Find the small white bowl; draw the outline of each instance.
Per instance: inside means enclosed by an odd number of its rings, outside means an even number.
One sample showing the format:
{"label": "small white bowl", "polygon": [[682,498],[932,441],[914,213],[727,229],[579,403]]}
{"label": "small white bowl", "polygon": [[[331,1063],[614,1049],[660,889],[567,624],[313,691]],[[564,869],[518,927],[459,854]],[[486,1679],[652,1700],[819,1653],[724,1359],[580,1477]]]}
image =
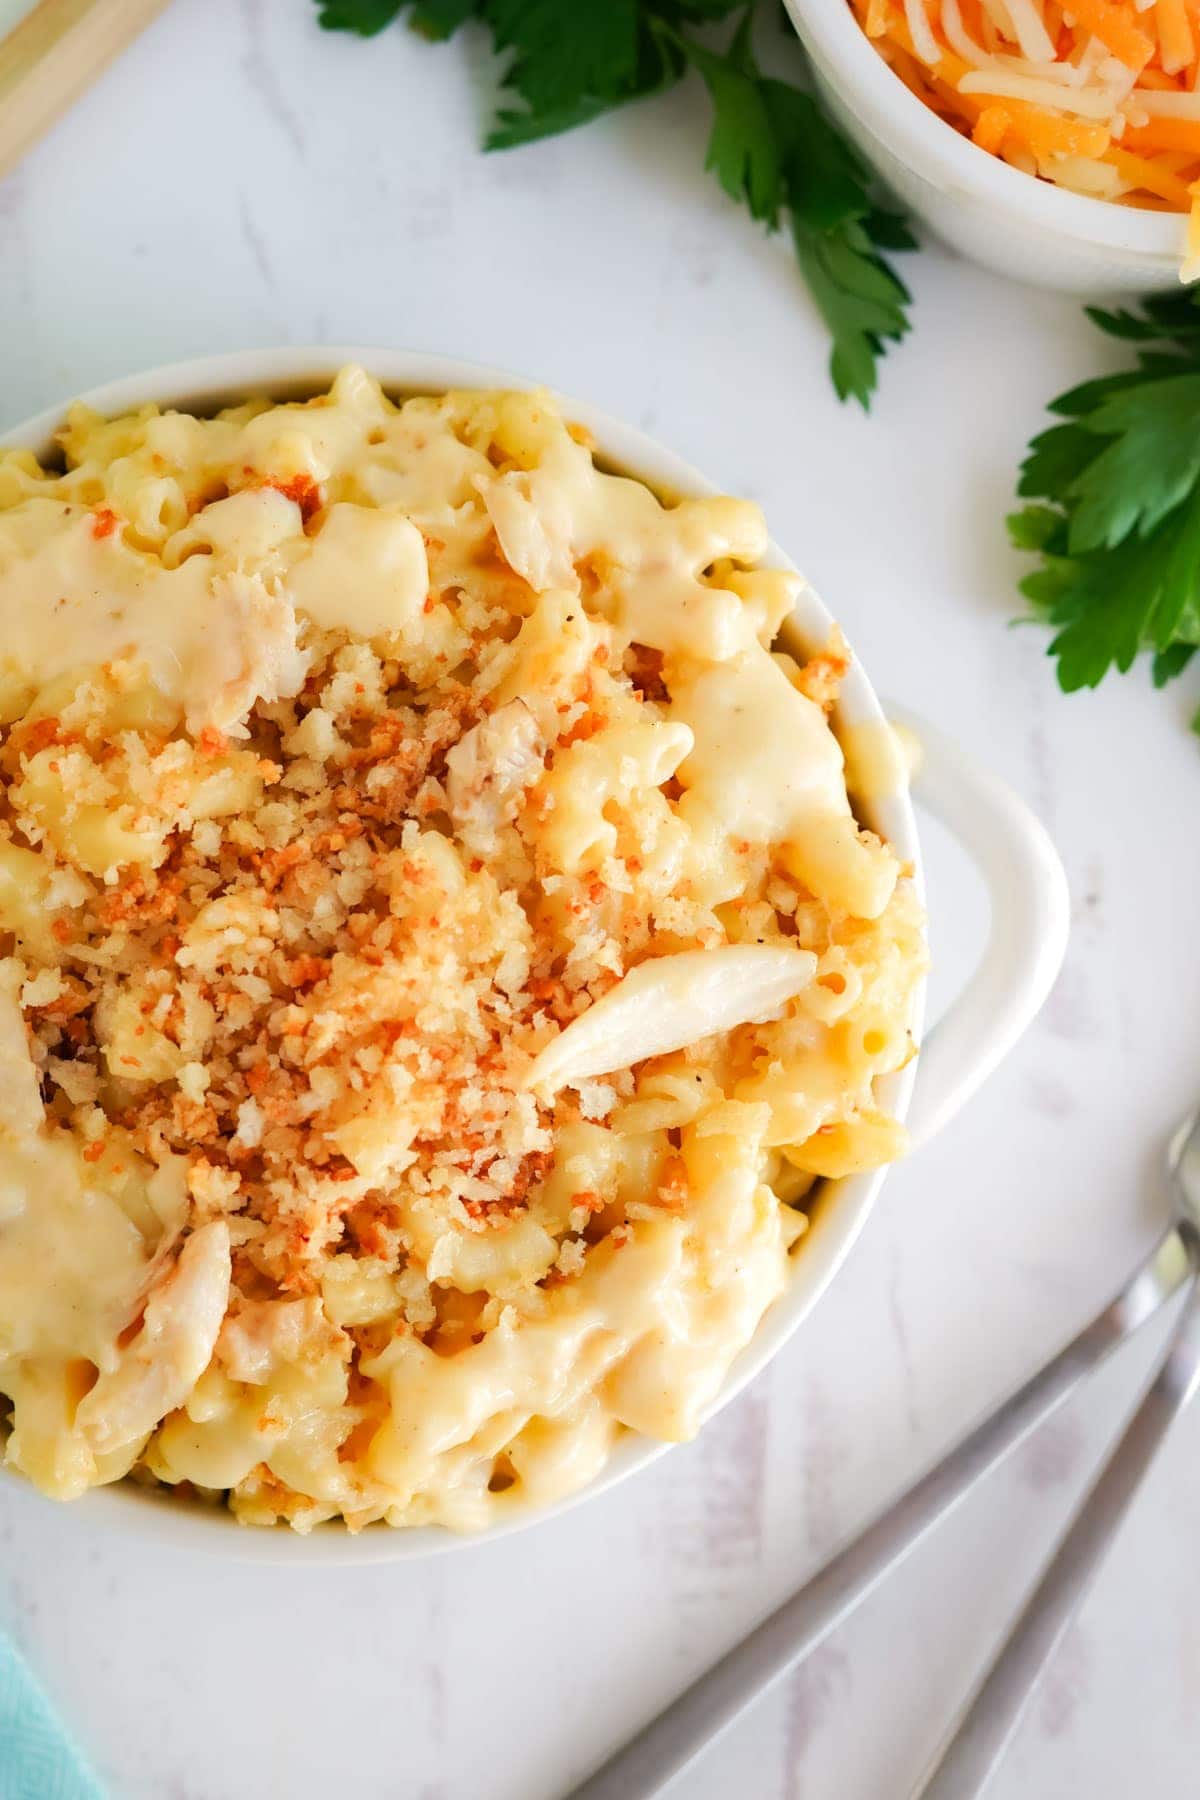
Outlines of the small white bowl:
{"label": "small white bowl", "polygon": [[[1069,907],[1062,868],[1040,824],[1015,796],[919,721],[915,721],[925,758],[915,796],[952,831],[979,869],[991,896],[992,929],[988,948],[973,978],[923,1043],[919,1061],[880,1084],[881,1103],[908,1124],[915,1144],[929,1138],[965,1102],[1032,1021],[1058,972],[1065,947]],[[293,400],[323,391],[344,363],[362,363],[394,395],[468,387],[530,388],[524,377],[458,359],[359,347],[252,350],[179,364],[113,382],[82,397],[109,417],[149,402],[208,412],[252,393]],[[355,1536],[330,1523],[302,1538],[288,1529],[241,1529],[227,1510],[203,1507],[128,1481],[91,1492],[61,1512],[64,1528],[109,1525],[128,1536],[257,1561],[300,1565],[411,1559],[479,1540],[431,1528],[404,1530],[375,1525]],[[837,1273],[868,1217],[887,1170],[882,1169],[825,1186],[794,1264],[791,1284],[735,1362],[711,1413],[731,1400],[792,1335]],[[719,490],[683,460],[639,432],[582,402],[565,398],[563,411],[590,430],[605,461],[674,496],[711,495]],[[483,1534],[490,1539],[544,1518],[605,1489],[656,1459],[670,1446],[629,1433],[595,1482],[552,1508],[510,1514]],[[903,790],[878,798],[865,815],[921,879],[920,849],[911,797]],[[844,681],[835,716],[840,727],[883,722],[885,713],[857,659]],[[803,654],[825,643],[834,619],[807,586],[782,634]],[[65,410],[57,406],[2,434],[3,444],[46,453]],[[0,1466],[0,1479],[32,1496],[28,1481]],[[773,543],[764,561],[773,566],[795,568]],[[920,1032],[923,994],[912,1023]]]}
{"label": "small white bowl", "polygon": [[916,217],[959,253],[1005,276],[1063,292],[1096,295],[1153,291],[1178,284],[1187,224],[1182,215],[1153,212],[1074,193],[1021,172],[979,148],[921,102],[883,60],[863,32],[847,0],[783,0],[810,57],[823,97],[849,137]]}

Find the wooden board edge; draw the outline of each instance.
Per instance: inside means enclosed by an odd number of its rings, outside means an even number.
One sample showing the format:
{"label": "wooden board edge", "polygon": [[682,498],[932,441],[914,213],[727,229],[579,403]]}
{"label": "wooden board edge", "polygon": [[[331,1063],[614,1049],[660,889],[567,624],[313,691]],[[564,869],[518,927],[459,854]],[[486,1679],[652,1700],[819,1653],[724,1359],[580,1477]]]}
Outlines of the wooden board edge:
{"label": "wooden board edge", "polygon": [[20,158],[127,45],[165,6],[167,0],[41,0],[0,43],[0,176],[10,171]]}

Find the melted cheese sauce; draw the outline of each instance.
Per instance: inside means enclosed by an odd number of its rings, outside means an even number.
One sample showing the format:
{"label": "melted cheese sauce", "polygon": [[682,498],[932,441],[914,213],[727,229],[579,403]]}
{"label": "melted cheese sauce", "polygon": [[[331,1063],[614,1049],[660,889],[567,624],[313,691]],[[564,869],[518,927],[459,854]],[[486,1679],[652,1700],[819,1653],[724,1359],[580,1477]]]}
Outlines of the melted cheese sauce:
{"label": "melted cheese sauce", "polygon": [[[169,1227],[179,1229],[187,1207],[183,1169],[167,1176],[126,1149],[125,1165],[114,1169],[114,1156],[102,1168],[83,1162],[78,1144],[65,1132],[58,1131],[18,1142],[0,1140],[0,1362],[10,1358],[88,1359],[99,1368],[111,1366],[116,1337],[128,1322],[151,1263],[152,1252]],[[138,1220],[148,1214],[155,1230],[149,1240]]]}
{"label": "melted cheese sauce", "polygon": [[[157,552],[130,546],[118,530],[102,533],[105,518],[66,500],[30,496],[20,508],[0,513],[0,627],[9,682],[27,697],[67,671],[140,656],[161,691],[181,705],[191,726],[229,727],[257,700],[295,694],[303,678],[304,658],[297,648],[297,617],[370,638],[436,632],[450,644],[454,635],[431,587],[425,540],[435,540],[444,566],[468,565],[480,542],[479,496],[510,566],[536,590],[579,591],[578,566],[598,559],[614,597],[614,643],[643,643],[694,671],[674,709],[698,736],[693,767],[720,776],[729,815],[745,806],[748,835],[772,836],[808,800],[845,812],[840,756],[822,714],[773,669],[739,596],[701,577],[720,558],[753,562],[765,550],[766,530],[757,506],[727,498],[663,506],[642,483],[598,470],[587,448],[548,426],[533,470],[501,473],[456,435],[452,417],[391,407],[361,370],[339,376],[333,404],[269,408],[246,421],[153,417],[143,429],[149,455],[171,466],[174,483],[191,470],[242,470],[257,482],[312,480],[333,500],[306,536],[300,505],[273,486],[257,486],[201,507]],[[87,464],[61,486],[84,487]]]}
{"label": "melted cheese sauce", "polygon": [[[626,759],[645,754],[651,789],[677,770],[698,870],[709,845],[788,848],[808,890],[836,912],[852,851],[872,866],[858,872],[862,918],[878,916],[895,881],[855,839],[841,752],[824,716],[772,659],[764,613],[713,567],[757,561],[767,542],[759,509],[727,498],[663,506],[643,484],[601,471],[548,405],[502,394],[391,404],[361,370],[346,370],[322,400],[298,407],[251,403],[208,421],[154,410],[108,424],[78,409],[63,436],[70,468],[54,477],[21,455],[0,461],[0,716],[9,722],[72,680],[117,661],[139,665],[188,733],[243,733],[250,708],[300,692],[312,630],[363,638],[419,680],[455,665],[471,645],[450,601],[494,551],[529,593],[513,647],[514,671],[576,656],[582,671],[598,643],[615,665],[630,644],[660,653],[670,698]],[[762,1180],[766,1102],[754,1101],[757,1135],[695,1137],[695,1203],[687,1218],[639,1219],[621,1247],[590,1252],[584,1272],[527,1319],[511,1308],[473,1347],[445,1358],[408,1333],[361,1366],[390,1395],[391,1413],[357,1472],[338,1458],[346,1377],[336,1355],[289,1370],[263,1353],[274,1399],[211,1370],[152,1440],[146,1462],[167,1480],[233,1487],[266,1459],[274,1476],[335,1510],[476,1527],[507,1503],[487,1486],[493,1457],[503,1449],[527,1499],[547,1502],[591,1477],[620,1428],[688,1436],[784,1282],[795,1223]],[[151,1166],[113,1134],[102,1158],[44,1116],[12,981],[0,998],[0,1385],[30,1411],[8,1450],[46,1488],[66,1494],[121,1472],[82,1445],[63,1368],[78,1358],[104,1372],[118,1366],[121,1336],[188,1215],[182,1165]],[[818,958],[785,951],[804,968],[771,1006],[808,986]],[[793,1020],[810,1058],[825,1027]],[[695,1027],[702,1034],[746,1018],[747,1006]],[[501,705],[522,695],[519,674],[495,689]],[[525,721],[547,716],[531,691]],[[576,756],[581,794],[591,751]],[[726,869],[717,899],[739,891]],[[820,854],[828,827],[837,856]]]}
{"label": "melted cheese sauce", "polygon": [[199,556],[173,569],[130,547],[116,533],[96,536],[96,515],[70,505],[40,500],[24,511],[0,514],[0,637],[7,716],[18,714],[38,690],[68,672],[91,670],[125,657],[143,659],[158,690],[178,702],[193,726],[233,724],[258,698],[296,692],[303,675],[303,661],[297,652],[294,609],[258,576],[214,567],[212,557]]}
{"label": "melted cheese sauce", "polygon": [[690,664],[674,674],[669,712],[692,730],[695,744],[679,768],[679,778],[705,808],[715,810],[723,828],[759,845],[792,839],[801,823],[814,815],[846,816],[849,812],[841,751],[820,708],[798,691],[757,642],[750,642],[731,660],[712,666]]}
{"label": "melted cheese sauce", "polygon": [[13,959],[0,960],[0,1363],[47,1357],[58,1363],[84,1358],[100,1369],[111,1364],[115,1343],[150,1267],[153,1249],[180,1229],[186,1213],[186,1170],[181,1160],[168,1156],[158,1168],[135,1154],[121,1133],[97,1156],[84,1156],[85,1148],[71,1132],[48,1128],[20,1008],[21,968]]}

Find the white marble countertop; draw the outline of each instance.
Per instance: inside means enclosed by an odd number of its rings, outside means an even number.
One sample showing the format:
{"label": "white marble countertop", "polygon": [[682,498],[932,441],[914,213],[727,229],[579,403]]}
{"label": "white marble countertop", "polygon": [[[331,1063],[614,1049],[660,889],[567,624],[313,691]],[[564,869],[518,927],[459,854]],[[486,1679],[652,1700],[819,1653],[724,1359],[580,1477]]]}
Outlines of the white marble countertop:
{"label": "white marble countertop", "polygon": [[[1048,396],[1106,361],[1075,303],[1001,283],[931,249],[909,264],[917,330],[886,364],[873,418],[837,406],[826,379],[824,340],[782,241],[770,242],[701,173],[705,105],[692,88],[537,149],[486,159],[474,148],[490,82],[482,40],[434,50],[399,29],[368,45],[318,34],[307,0],[178,0],[0,188],[3,423],[105,378],[176,357],[247,345],[333,340],[451,351],[532,373],[648,427],[735,491],[753,495],[842,619],[877,682],[955,734],[1034,802],[1059,842],[1072,880],[1076,932],[1060,986],[1030,1037],[941,1141],[892,1175],[877,1213],[833,1290],[776,1362],[703,1436],[609,1496],[526,1534],[415,1565],[298,1572],[187,1558],[93,1533],[86,1513],[0,1493],[0,1622],[17,1636],[120,1800],[317,1800],[332,1791],[415,1800],[548,1800],[699,1670],[1102,1299],[1148,1240],[1162,1202],[1155,1158],[1200,1083],[1195,918],[1200,750],[1184,728],[1196,691],[1153,694],[1144,671],[1089,698],[1058,695],[1039,630],[1010,631],[1015,564],[1000,530],[1019,456]],[[901,1800],[983,1662],[1140,1378],[1148,1339],[922,1552],[916,1561],[678,1786],[692,1800]],[[1178,1429],[994,1789],[996,1800],[1171,1800],[1195,1793],[1200,1749],[1200,1416]],[[980,901],[952,846],[929,834],[938,993],[951,991],[981,934]]]}

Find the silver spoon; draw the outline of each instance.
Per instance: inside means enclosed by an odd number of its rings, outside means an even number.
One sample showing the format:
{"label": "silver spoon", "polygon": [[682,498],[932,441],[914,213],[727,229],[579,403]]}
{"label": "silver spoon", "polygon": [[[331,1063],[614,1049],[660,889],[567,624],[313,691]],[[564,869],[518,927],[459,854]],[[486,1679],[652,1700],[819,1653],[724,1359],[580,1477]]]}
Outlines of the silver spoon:
{"label": "silver spoon", "polygon": [[[1166,1158],[1172,1202],[1172,1222],[1150,1256],[1114,1298],[1057,1356],[995,1410],[800,1589],[767,1617],[572,1793],[566,1800],[650,1800],[679,1775],[753,1703],[830,1634],[931,1531],[958,1506],[991,1469],[1068,1399],[1086,1377],[1181,1288],[1194,1293],[1200,1262],[1200,1123],[1194,1117],[1175,1135]],[[1154,1430],[1145,1429],[1125,1450],[1134,1426],[1122,1441],[1120,1481],[1101,1510],[1102,1526],[1088,1528],[1089,1557],[1079,1557],[1079,1582],[1065,1584],[1064,1594],[1076,1603],[1165,1429],[1159,1409]],[[995,1671],[1007,1697],[1007,1719],[996,1700],[994,1722],[985,1733],[978,1718],[979,1767],[993,1767],[1013,1731],[1022,1704],[1011,1662],[1002,1677],[1002,1658]],[[958,1800],[971,1788],[928,1786],[926,1794]],[[1034,1671],[1035,1679],[1066,1625],[1054,1631]],[[1042,1645],[1043,1624],[1022,1641]]]}

